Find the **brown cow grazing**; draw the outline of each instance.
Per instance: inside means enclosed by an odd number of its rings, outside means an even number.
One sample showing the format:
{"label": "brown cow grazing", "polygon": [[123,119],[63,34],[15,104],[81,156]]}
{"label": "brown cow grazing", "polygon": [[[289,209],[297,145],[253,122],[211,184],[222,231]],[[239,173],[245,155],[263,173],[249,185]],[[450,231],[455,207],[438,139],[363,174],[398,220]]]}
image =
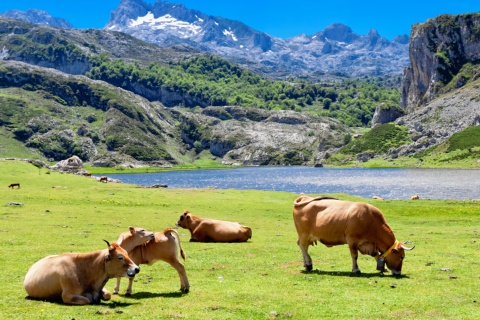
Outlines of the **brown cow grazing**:
{"label": "brown cow grazing", "polygon": [[107,183],[108,181],[108,177],[106,176],[102,176],[99,178],[99,182],[103,182]]}
{"label": "brown cow grazing", "polygon": [[345,244],[349,246],[352,259],[352,271],[355,275],[361,273],[357,265],[358,251],[373,256],[377,261],[377,270],[386,271],[384,267],[385,263],[394,275],[400,275],[405,254],[404,250],[412,250],[396,239],[393,232],[389,226],[380,210],[370,204],[358,202],[343,201],[327,197],[320,197],[314,198],[306,196],[301,196],[294,201],[293,212],[293,217],[298,236],[298,244],[301,250],[306,271],[311,271],[313,267],[311,258],[308,252],[308,246],[316,244],[318,240],[328,247]]}
{"label": "brown cow grazing", "polygon": [[[150,265],[159,260],[164,261],[172,266],[179,274],[181,285],[180,290],[184,292],[188,292],[190,287],[184,266],[178,257],[179,250],[182,257],[185,261],[185,254],[181,246],[180,238],[176,230],[171,228],[167,228],[162,232],[153,233],[140,228],[129,227],[129,231],[122,233],[119,237],[117,241],[128,253],[131,259],[137,264],[146,264]],[[133,279],[129,279],[129,284],[125,294],[129,296],[132,292]],[[121,277],[118,277],[113,293],[117,294],[119,290]]]}
{"label": "brown cow grazing", "polygon": [[20,186],[20,183],[12,183],[7,187],[13,189],[14,189],[15,185],[19,190]]}
{"label": "brown cow grazing", "polygon": [[109,300],[111,296],[110,292],[103,287],[109,279],[121,276],[132,278],[139,272],[139,268],[129,257],[126,251],[116,243],[109,244],[106,240],[109,249],[99,250],[94,252],[84,253],[67,253],[56,255],[48,256],[38,261],[31,266],[24,279],[24,287],[30,298],[55,301],[62,301],[67,304],[74,304],[81,305],[93,303],[99,303],[100,299],[105,300]]}
{"label": "brown cow grazing", "polygon": [[240,225],[239,223],[226,221],[202,218],[192,215],[189,211],[185,211],[176,224],[176,225],[189,230],[191,234],[190,242],[245,242],[252,237],[252,231],[249,227]]}

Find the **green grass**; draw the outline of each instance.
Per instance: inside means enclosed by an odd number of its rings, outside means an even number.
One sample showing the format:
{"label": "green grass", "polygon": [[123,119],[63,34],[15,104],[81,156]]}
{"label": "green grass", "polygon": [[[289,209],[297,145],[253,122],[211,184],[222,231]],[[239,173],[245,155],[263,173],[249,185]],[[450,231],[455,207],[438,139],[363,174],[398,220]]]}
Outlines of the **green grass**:
{"label": "green grass", "polygon": [[[0,195],[0,280],[4,286],[0,301],[0,318],[19,319],[307,319],[335,318],[342,319],[380,318],[385,319],[476,319],[480,317],[479,285],[480,203],[471,201],[376,201],[339,194],[335,196],[345,199],[368,201],[380,208],[399,239],[417,247],[406,255],[402,277],[383,276],[376,272],[374,259],[367,256],[359,257],[359,265],[363,272],[362,276],[352,276],[350,255],[347,246],[328,248],[322,245],[309,248],[314,262],[314,272],[304,273],[301,254],[296,243],[297,238],[292,219],[292,204],[297,194],[277,192],[201,189],[145,189],[126,184],[100,183],[90,178],[56,173],[15,161],[2,161],[0,165],[0,184],[4,188]],[[130,225],[141,226],[154,231],[172,227],[185,208],[197,215],[240,222],[253,228],[253,237],[249,242],[238,244],[209,244],[188,242],[190,236],[187,230],[179,229],[182,245],[187,255],[185,264],[191,287],[190,293],[181,295],[179,279],[174,269],[162,262],[149,266],[142,265],[134,284],[132,298],[121,294],[99,305],[71,306],[27,299],[22,285],[24,276],[34,262],[47,255],[65,252],[85,252],[105,248],[102,238],[112,241]],[[21,182],[21,189],[7,189],[11,182]],[[12,201],[24,203],[23,207],[5,206]],[[110,280],[105,286],[113,291],[114,281]],[[124,278],[121,289],[122,294],[128,282]]]}

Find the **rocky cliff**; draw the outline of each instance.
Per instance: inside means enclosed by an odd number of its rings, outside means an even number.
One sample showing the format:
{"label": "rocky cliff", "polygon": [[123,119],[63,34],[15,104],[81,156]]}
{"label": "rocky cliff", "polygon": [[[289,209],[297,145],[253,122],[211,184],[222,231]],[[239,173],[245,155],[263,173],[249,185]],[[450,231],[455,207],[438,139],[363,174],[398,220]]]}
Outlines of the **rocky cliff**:
{"label": "rocky cliff", "polygon": [[425,105],[443,93],[462,87],[470,80],[474,80],[480,75],[475,67],[480,62],[480,13],[475,14],[453,15],[443,15],[428,20],[424,23],[413,25],[411,30],[409,54],[410,60],[410,65],[404,69],[401,97],[401,107],[409,113]]}

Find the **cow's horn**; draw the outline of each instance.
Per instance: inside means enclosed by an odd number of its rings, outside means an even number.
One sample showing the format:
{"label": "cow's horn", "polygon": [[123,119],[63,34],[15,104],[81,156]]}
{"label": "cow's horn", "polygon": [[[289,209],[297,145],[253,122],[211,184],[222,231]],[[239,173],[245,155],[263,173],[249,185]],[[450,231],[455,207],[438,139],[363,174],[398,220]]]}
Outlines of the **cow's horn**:
{"label": "cow's horn", "polygon": [[110,244],[107,240],[104,239],[104,240],[107,244],[110,250],[112,248]]}
{"label": "cow's horn", "polygon": [[410,248],[406,247],[403,243],[401,246],[401,248],[403,248],[405,250],[409,251],[414,249],[416,247],[414,246]]}

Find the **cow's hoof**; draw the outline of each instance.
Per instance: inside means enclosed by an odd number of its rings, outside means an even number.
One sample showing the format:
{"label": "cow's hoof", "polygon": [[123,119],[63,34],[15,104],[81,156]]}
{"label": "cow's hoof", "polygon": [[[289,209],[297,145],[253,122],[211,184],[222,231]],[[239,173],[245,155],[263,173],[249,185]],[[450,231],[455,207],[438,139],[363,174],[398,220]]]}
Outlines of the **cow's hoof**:
{"label": "cow's hoof", "polygon": [[313,269],[313,265],[305,265],[306,272],[307,271],[312,271]]}
{"label": "cow's hoof", "polygon": [[189,292],[189,288],[181,288],[181,291],[184,293],[188,293]]}
{"label": "cow's hoof", "polygon": [[354,273],[352,274],[357,275],[361,275],[361,271],[359,270],[357,270],[352,272]]}
{"label": "cow's hoof", "polygon": [[131,292],[126,292],[125,295],[127,297],[131,297],[132,293],[131,295]]}

